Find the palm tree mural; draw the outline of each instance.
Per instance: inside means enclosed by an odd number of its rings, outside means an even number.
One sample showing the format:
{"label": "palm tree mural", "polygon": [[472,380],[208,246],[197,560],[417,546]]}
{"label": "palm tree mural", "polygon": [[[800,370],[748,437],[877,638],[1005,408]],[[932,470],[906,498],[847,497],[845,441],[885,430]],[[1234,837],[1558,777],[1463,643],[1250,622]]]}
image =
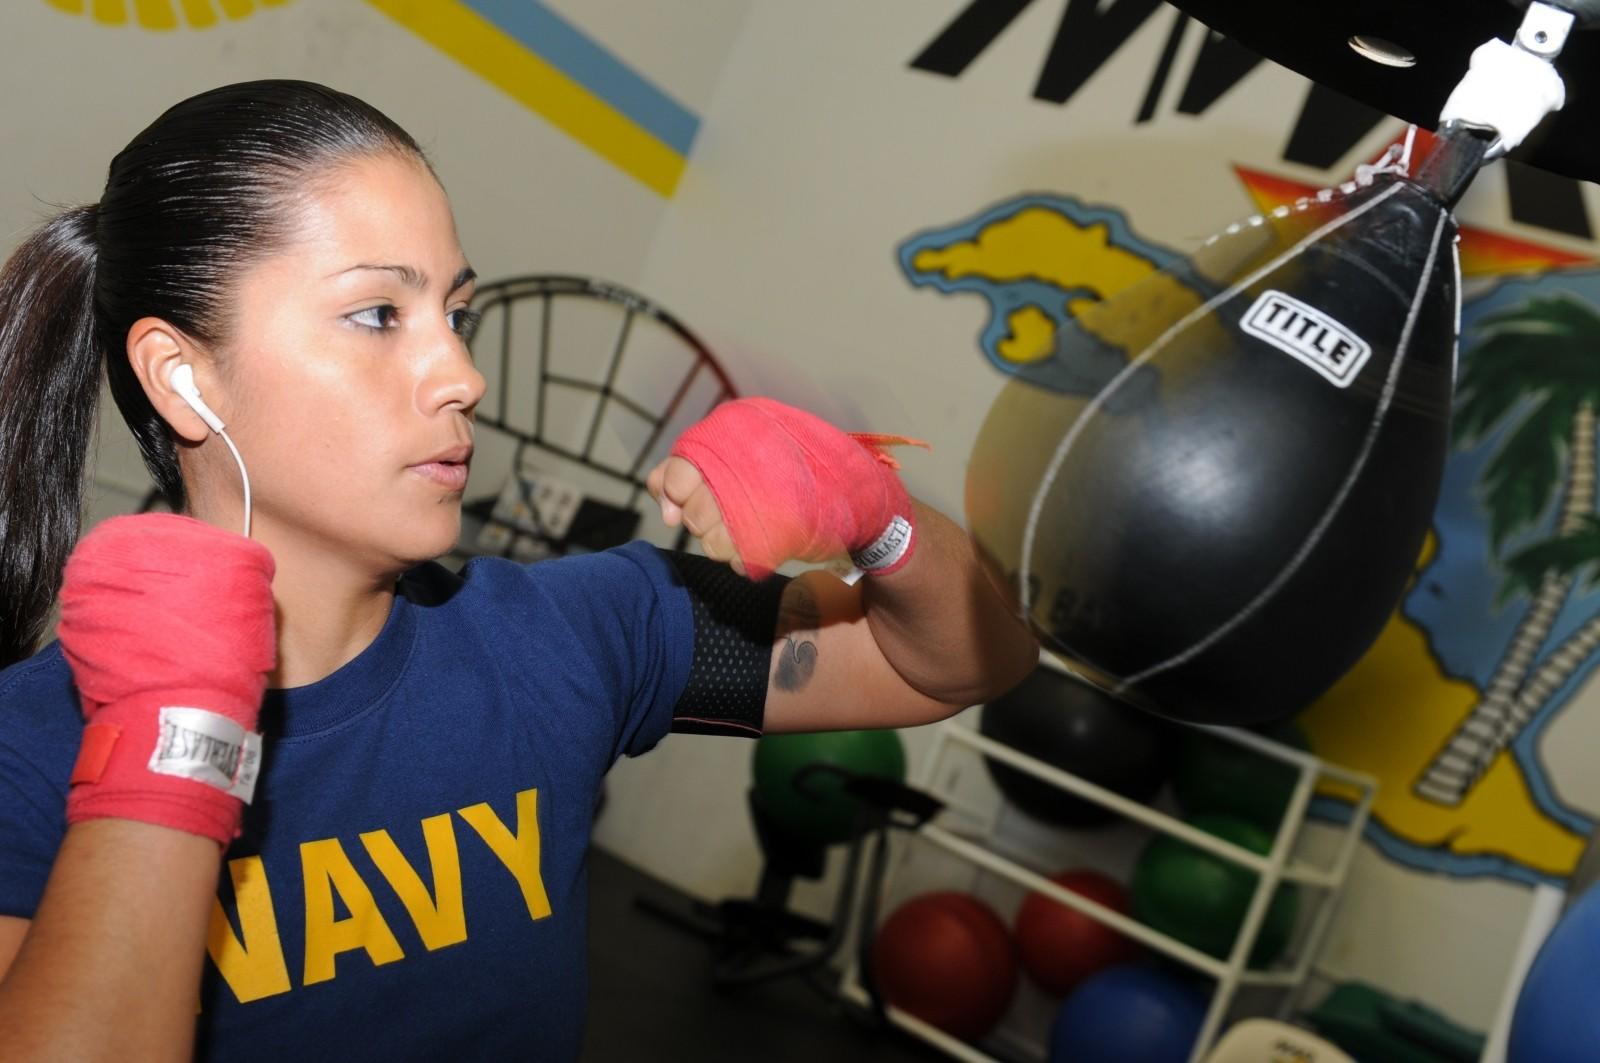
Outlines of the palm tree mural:
{"label": "palm tree mural", "polygon": [[1596,408],[1600,405],[1600,310],[1577,295],[1566,294],[1530,299],[1517,308],[1485,318],[1461,379],[1456,421],[1457,441],[1471,447],[1503,425],[1511,432],[1480,478],[1494,554],[1499,555],[1509,537],[1534,525],[1556,502],[1559,506],[1552,537],[1528,546],[1501,562],[1506,574],[1500,594],[1502,600],[1523,592],[1531,602],[1478,702],[1415,783],[1414,792],[1428,801],[1457,806],[1490,764],[1600,644],[1600,615],[1592,619],[1532,669],[1572,588],[1600,559],[1600,518],[1595,515]]}

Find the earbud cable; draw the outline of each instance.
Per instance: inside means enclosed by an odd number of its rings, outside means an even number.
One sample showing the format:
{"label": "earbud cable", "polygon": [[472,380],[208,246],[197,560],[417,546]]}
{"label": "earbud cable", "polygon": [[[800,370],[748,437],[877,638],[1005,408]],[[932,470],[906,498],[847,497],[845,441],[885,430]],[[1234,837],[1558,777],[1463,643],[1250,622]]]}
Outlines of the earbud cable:
{"label": "earbud cable", "polygon": [[246,538],[250,537],[251,525],[251,489],[248,474],[240,453],[226,431],[218,429],[218,433],[227,445],[238,465],[243,485],[244,519],[243,533]]}

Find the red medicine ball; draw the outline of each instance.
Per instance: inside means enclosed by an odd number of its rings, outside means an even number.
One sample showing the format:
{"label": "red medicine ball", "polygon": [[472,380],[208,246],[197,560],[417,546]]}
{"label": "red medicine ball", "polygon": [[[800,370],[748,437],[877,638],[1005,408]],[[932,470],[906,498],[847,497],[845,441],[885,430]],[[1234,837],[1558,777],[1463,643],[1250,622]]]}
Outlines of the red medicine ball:
{"label": "red medicine ball", "polygon": [[[1030,893],[1019,908],[1015,922],[1016,947],[1022,967],[1035,982],[1052,995],[1064,996],[1085,978],[1105,968],[1134,960],[1138,953],[1137,942],[1108,926],[1038,892]],[[1094,871],[1070,870],[1051,875],[1052,882],[1125,915],[1130,911],[1127,891],[1113,879]]]}
{"label": "red medicine ball", "polygon": [[1001,1019],[1010,1003],[1017,982],[1017,965],[1012,941],[1001,918],[985,904],[964,892],[944,891],[919,895],[901,906],[880,926],[873,948],[873,971],[886,1001],[958,1038],[970,1040],[983,1036]]}

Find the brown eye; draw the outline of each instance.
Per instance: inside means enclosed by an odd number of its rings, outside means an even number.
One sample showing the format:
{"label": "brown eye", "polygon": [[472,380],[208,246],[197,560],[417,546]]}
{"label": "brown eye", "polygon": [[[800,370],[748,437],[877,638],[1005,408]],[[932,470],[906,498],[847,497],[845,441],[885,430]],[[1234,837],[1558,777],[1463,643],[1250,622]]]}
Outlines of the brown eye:
{"label": "brown eye", "polygon": [[347,316],[347,320],[359,326],[376,331],[381,331],[390,328],[398,317],[398,309],[392,305],[386,304],[365,309]]}

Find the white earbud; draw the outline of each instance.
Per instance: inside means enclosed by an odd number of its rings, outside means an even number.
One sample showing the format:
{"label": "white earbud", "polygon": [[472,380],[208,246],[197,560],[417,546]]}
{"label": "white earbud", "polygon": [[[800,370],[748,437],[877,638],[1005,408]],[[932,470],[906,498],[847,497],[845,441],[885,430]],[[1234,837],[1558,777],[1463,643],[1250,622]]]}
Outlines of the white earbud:
{"label": "white earbud", "polygon": [[226,444],[238,466],[243,487],[243,535],[248,538],[250,534],[252,505],[250,483],[247,470],[238,449],[226,432],[224,423],[203,400],[194,379],[194,371],[189,363],[179,363],[169,375],[169,385]]}
{"label": "white earbud", "polygon": [[203,400],[194,381],[194,371],[189,363],[181,363],[170,373],[169,382],[174,391],[202,418],[213,431],[220,433],[224,430],[224,423],[209,407]]}

